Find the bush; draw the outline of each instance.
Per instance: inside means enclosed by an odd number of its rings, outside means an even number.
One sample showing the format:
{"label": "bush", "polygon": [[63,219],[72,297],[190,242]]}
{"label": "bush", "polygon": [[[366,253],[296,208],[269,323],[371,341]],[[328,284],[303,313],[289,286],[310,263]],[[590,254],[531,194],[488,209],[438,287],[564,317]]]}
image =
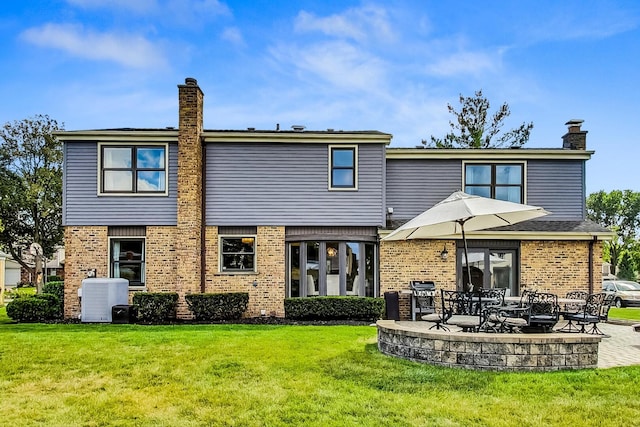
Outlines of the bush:
{"label": "bush", "polygon": [[163,323],[175,319],[178,293],[160,293],[140,292],[133,295],[133,302],[137,309],[137,317],[140,322],[151,323]]}
{"label": "bush", "polygon": [[35,285],[33,282],[25,281],[20,281],[16,286],[17,288],[21,288],[25,287],[25,288],[29,287],[30,288],[35,287]]}
{"label": "bush", "polygon": [[28,297],[18,298],[8,303],[6,309],[8,316],[14,320],[20,322],[41,322],[51,320],[56,320],[62,318],[61,304],[59,299],[56,295],[44,293]]}
{"label": "bush", "polygon": [[58,303],[56,309],[56,315],[55,319],[60,319],[63,317],[64,309],[64,282],[58,281],[52,281],[47,283],[43,287],[43,294],[50,294],[55,295],[58,299]]}
{"label": "bush", "polygon": [[288,298],[284,300],[285,312],[285,317],[289,319],[302,320],[357,320],[372,321],[380,319],[384,312],[385,304],[384,300],[380,298],[364,297],[314,297],[312,298]]}
{"label": "bush", "polygon": [[248,305],[249,297],[248,293],[221,293],[217,294],[211,293],[206,293],[202,294],[191,294],[184,296],[190,310],[194,313],[196,320],[201,321],[224,320],[239,319],[246,310]]}
{"label": "bush", "polygon": [[62,280],[60,276],[54,275],[49,275],[51,276],[47,276],[47,282],[61,282]]}

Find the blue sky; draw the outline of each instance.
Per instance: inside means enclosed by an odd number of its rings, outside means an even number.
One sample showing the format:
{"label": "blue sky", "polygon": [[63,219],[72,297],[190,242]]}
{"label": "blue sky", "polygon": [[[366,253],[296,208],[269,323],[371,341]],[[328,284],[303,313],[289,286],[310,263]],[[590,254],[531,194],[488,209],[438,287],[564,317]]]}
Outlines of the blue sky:
{"label": "blue sky", "polygon": [[283,130],[300,123],[310,129],[378,130],[393,134],[394,147],[413,147],[431,135],[442,136],[448,131],[447,103],[457,106],[459,93],[469,97],[480,88],[495,108],[506,101],[512,109],[505,130],[530,121],[535,124],[527,148],[560,147],[568,119],[584,119],[588,149],[597,151],[587,165],[587,192],[618,189],[640,190],[640,141],[638,137],[640,88],[640,1],[473,1],[358,1],[302,0],[298,1],[146,0],[5,1],[0,12],[0,36],[4,42],[0,55],[0,124],[47,113],[71,130],[123,127],[154,127],[177,126],[177,87],[187,76],[196,78],[205,95],[205,129],[274,129],[278,123]]}

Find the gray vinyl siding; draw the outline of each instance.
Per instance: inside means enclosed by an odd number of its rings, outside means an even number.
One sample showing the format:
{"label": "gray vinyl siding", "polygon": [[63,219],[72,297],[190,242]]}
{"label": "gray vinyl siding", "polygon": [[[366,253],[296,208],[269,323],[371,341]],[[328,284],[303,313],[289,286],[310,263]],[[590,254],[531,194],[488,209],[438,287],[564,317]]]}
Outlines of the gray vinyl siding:
{"label": "gray vinyl siding", "polygon": [[543,207],[551,212],[545,219],[585,219],[585,195],[584,191],[585,173],[585,161],[567,161],[537,160],[527,162],[527,204]]}
{"label": "gray vinyl siding", "polygon": [[383,202],[384,180],[384,146],[380,144],[363,144],[358,146],[358,191],[329,191],[328,186],[328,144],[228,143],[223,144],[209,143],[206,148],[206,224],[211,225],[235,225],[239,224],[303,226],[308,225],[343,226],[383,226],[385,220]]}
{"label": "gray vinyl siding", "polygon": [[63,225],[104,225],[111,226],[134,225],[177,225],[177,144],[169,144],[168,163],[169,167],[168,186],[168,196],[98,196],[98,155],[96,142],[74,142],[64,144],[64,194]]}
{"label": "gray vinyl siding", "polygon": [[457,160],[394,159],[388,159],[386,163],[386,207],[393,208],[392,220],[403,220],[412,218],[428,209],[454,192],[462,188],[462,182],[461,161]]}
{"label": "gray vinyl siding", "polygon": [[[455,191],[462,189],[462,160],[393,159],[388,159],[386,170],[386,205],[394,210],[392,217],[395,221],[411,219],[445,198]],[[583,219],[585,214],[584,173],[584,161],[580,160],[527,160],[526,201],[530,205],[541,206],[553,213],[544,219]]]}

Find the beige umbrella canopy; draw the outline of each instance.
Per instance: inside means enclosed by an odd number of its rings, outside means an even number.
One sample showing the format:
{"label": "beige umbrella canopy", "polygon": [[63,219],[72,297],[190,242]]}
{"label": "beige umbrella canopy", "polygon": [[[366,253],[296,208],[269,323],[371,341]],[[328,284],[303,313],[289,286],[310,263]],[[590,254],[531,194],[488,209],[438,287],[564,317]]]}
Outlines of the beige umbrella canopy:
{"label": "beige umbrella canopy", "polygon": [[[481,230],[513,224],[543,216],[551,213],[539,207],[476,196],[458,191],[406,223],[382,239],[387,241],[417,239],[426,239],[446,235],[461,234],[464,243],[465,259],[469,259],[465,231]],[[469,263],[467,263],[468,277],[471,277]]]}

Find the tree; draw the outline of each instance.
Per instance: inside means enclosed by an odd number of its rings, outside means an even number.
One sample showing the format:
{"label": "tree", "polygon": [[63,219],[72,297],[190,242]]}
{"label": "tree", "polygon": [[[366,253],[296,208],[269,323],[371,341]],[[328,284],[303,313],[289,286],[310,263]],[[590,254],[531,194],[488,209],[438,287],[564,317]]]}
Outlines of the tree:
{"label": "tree", "polygon": [[[0,219],[4,228],[0,233],[0,245],[6,249],[15,260],[37,277],[36,273],[42,271],[42,257],[51,257],[57,245],[62,242],[63,230],[61,223],[62,189],[62,146],[52,132],[64,129],[57,122],[46,115],[37,115],[32,118],[6,123],[0,132]],[[25,259],[24,251],[33,246],[39,248],[35,254],[35,266],[29,265]],[[38,293],[42,285],[38,282]]]}
{"label": "tree", "polygon": [[521,147],[528,141],[533,123],[524,123],[518,128],[504,133],[496,139],[492,141],[500,132],[505,120],[511,113],[507,103],[502,104],[496,113],[489,118],[488,113],[490,106],[488,99],[483,96],[482,90],[477,90],[474,97],[465,97],[460,94],[459,101],[462,107],[457,112],[452,105],[447,105],[448,111],[456,117],[455,122],[449,121],[451,131],[442,139],[431,136],[429,142],[422,140],[424,145],[440,148],[482,148]]}
{"label": "tree", "polygon": [[[629,190],[614,190],[609,193],[602,191],[590,194],[587,199],[587,218],[616,232],[616,238],[606,243],[609,255],[609,261],[615,269],[619,266],[622,255],[625,251],[633,252],[637,244],[636,240],[640,226],[640,193]],[[630,253],[632,259],[634,254]]]}
{"label": "tree", "polygon": [[619,265],[619,269],[617,275],[619,278],[627,280],[636,280],[636,270],[634,261],[629,250],[623,251]]}

